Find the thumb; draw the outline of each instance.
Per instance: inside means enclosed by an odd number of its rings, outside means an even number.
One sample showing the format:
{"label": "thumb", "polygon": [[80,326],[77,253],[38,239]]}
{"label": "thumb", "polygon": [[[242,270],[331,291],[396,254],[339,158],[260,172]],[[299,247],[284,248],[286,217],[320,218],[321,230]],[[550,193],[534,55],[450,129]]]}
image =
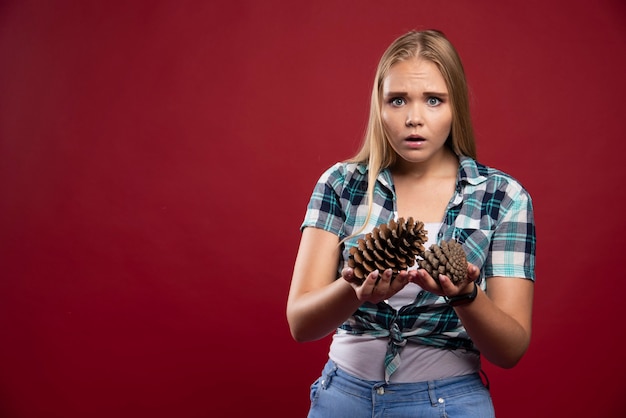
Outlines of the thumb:
{"label": "thumb", "polygon": [[467,275],[468,273],[468,277],[471,281],[475,281],[479,277],[480,271],[477,266],[474,265],[470,263],[468,263],[468,270]]}

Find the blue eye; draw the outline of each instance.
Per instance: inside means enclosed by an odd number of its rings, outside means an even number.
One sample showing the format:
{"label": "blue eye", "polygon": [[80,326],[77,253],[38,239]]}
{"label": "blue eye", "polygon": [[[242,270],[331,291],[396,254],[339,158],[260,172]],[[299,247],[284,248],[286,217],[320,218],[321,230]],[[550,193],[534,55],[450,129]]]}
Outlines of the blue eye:
{"label": "blue eye", "polygon": [[392,98],[390,101],[391,104],[395,106],[400,106],[404,104],[405,104],[405,100],[403,98],[397,97],[396,98]]}
{"label": "blue eye", "polygon": [[442,103],[442,102],[439,98],[435,97],[428,97],[427,100],[427,104],[430,106],[436,106]]}

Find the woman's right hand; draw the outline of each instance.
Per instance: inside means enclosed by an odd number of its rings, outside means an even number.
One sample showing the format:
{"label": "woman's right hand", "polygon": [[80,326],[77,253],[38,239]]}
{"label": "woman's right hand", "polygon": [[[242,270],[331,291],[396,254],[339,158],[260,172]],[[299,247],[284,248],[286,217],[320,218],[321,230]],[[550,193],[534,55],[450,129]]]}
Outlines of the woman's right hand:
{"label": "woman's right hand", "polygon": [[359,301],[364,302],[370,302],[376,304],[391,297],[404,288],[411,278],[411,275],[415,275],[415,271],[400,271],[392,281],[392,270],[388,269],[381,273],[377,270],[369,274],[364,280],[357,278],[354,274],[353,269],[345,267],[342,271],[342,278],[352,286]]}

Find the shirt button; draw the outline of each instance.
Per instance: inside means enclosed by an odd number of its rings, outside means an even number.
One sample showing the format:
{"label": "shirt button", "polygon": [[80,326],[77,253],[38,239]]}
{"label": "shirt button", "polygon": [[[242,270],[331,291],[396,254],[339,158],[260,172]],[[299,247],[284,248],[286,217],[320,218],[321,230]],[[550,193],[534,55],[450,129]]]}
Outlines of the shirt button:
{"label": "shirt button", "polygon": [[439,398],[438,401],[438,403],[442,404],[443,402],[444,404],[444,399],[443,398]]}
{"label": "shirt button", "polygon": [[383,387],[379,387],[378,389],[377,387],[377,392],[379,395],[383,395],[385,391]]}

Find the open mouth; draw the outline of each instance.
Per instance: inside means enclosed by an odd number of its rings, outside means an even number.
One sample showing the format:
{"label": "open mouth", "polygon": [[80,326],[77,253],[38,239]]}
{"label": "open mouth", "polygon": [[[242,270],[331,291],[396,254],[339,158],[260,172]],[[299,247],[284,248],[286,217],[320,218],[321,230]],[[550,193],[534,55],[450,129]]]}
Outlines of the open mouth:
{"label": "open mouth", "polygon": [[405,143],[409,148],[414,149],[421,149],[424,145],[426,141],[425,138],[420,137],[416,136],[410,136],[405,139]]}

